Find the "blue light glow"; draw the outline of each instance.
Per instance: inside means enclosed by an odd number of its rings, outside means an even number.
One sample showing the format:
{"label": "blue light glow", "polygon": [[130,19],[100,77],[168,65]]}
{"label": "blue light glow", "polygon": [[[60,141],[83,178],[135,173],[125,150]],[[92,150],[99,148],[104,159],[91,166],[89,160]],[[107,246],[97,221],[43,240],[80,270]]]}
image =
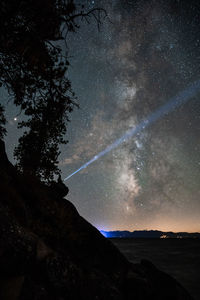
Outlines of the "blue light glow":
{"label": "blue light glow", "polygon": [[128,140],[132,137],[152,124],[165,115],[171,112],[180,106],[188,101],[199,92],[200,92],[200,79],[192,84],[173,98],[150,115],[140,123],[136,126],[129,130],[121,137],[114,142],[105,149],[96,155],[90,160],[83,165],[77,170],[65,178],[64,181],[68,180],[70,178],[77,173],[84,169],[97,160],[117,147],[124,142]]}

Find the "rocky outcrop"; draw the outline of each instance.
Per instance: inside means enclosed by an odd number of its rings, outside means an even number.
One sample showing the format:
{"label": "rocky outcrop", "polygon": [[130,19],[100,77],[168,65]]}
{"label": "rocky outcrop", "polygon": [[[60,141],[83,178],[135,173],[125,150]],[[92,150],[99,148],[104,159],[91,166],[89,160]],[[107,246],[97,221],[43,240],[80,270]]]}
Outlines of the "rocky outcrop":
{"label": "rocky outcrop", "polygon": [[111,242],[102,236],[99,231],[80,216],[72,203],[61,197],[69,191],[63,187],[61,183],[54,188],[46,186],[35,179],[20,176],[7,158],[4,145],[1,140],[0,145],[0,267],[0,299],[7,300],[80,300],[87,299],[112,300],[127,300],[131,299],[138,300],[188,300],[192,299],[185,289],[171,277],[157,269],[154,265],[147,261],[143,261],[139,264],[131,264],[126,259]]}

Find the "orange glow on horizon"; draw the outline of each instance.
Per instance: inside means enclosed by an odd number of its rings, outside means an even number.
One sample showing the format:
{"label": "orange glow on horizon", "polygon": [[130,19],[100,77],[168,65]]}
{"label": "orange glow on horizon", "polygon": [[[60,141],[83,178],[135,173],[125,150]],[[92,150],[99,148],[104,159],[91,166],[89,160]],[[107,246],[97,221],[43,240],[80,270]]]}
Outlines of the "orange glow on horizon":
{"label": "orange glow on horizon", "polygon": [[105,226],[103,230],[102,228],[101,230],[110,231],[118,231],[116,230],[122,231],[126,231],[126,230],[131,232],[134,231],[147,231],[156,230],[164,232],[175,232],[173,233],[181,232],[196,233],[200,233],[200,221],[196,222],[195,222],[191,220],[186,222],[186,220],[169,220],[163,220],[163,219],[159,221],[157,220],[153,222],[149,222],[149,226],[144,226],[141,221],[141,224],[134,225],[122,224],[113,226]]}

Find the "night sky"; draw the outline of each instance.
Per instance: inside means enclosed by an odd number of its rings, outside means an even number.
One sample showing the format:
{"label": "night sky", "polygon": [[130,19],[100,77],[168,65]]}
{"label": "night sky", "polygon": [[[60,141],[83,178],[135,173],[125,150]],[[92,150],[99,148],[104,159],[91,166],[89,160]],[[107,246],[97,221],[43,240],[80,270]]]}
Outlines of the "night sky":
{"label": "night sky", "polygon": [[[73,172],[143,119],[195,81],[200,79],[200,1],[171,1],[97,0],[95,1],[82,1],[88,9],[98,6],[107,9],[108,17],[98,29],[94,19],[90,24],[80,21],[80,28],[76,33],[68,34],[68,40],[70,63],[69,76],[81,107],[72,113],[67,136],[69,143],[61,147],[60,165],[63,179]],[[69,179],[66,183],[70,190],[67,198],[74,203],[80,214],[100,230],[120,230],[157,229],[165,231],[200,231],[200,93],[184,104],[89,166]],[[16,129],[17,121],[21,119],[21,115],[14,119],[18,112],[9,101],[5,91],[1,89],[1,98],[7,108],[6,112],[9,120],[6,142],[7,151],[10,159],[19,134]]]}

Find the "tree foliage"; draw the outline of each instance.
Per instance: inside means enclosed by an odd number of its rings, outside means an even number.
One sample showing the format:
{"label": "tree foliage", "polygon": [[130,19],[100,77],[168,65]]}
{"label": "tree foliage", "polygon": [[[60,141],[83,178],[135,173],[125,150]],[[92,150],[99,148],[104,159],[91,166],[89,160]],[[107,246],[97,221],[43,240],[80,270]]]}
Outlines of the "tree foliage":
{"label": "tree foliage", "polygon": [[0,139],[3,139],[6,133],[5,125],[6,123],[6,119],[4,115],[4,109],[2,105],[0,103]]}
{"label": "tree foliage", "polygon": [[[52,180],[54,175],[59,173],[57,162],[59,154],[59,144],[66,143],[64,138],[67,128],[68,116],[76,104],[76,98],[71,88],[71,84],[67,76],[67,72],[69,64],[67,56],[67,47],[64,52],[62,44],[66,41],[66,36],[69,31],[75,31],[79,27],[77,24],[77,18],[84,18],[88,23],[91,16],[96,19],[98,24],[101,22],[101,14],[106,12],[97,8],[84,13],[84,6],[76,7],[73,0],[1,0],[0,17],[0,84],[6,87],[12,97],[14,104],[19,107],[24,112],[26,119],[19,124],[19,128],[26,128],[23,135],[19,140],[19,144],[16,148],[14,154],[18,161],[17,166],[22,172],[33,175],[48,181]],[[0,107],[0,126],[4,124],[3,110]],[[3,130],[0,136],[1,138],[5,134]]]}

